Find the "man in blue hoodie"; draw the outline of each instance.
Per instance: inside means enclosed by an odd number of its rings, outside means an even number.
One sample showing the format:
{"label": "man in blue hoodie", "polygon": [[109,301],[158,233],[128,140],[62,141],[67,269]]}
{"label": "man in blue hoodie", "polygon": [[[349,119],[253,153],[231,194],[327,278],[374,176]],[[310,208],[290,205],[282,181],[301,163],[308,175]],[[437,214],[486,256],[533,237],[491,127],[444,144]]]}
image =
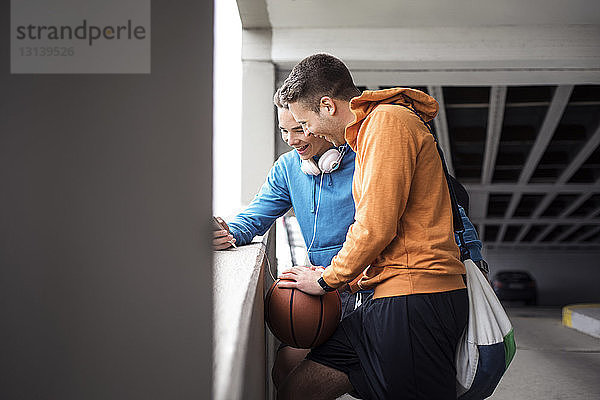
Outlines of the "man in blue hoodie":
{"label": "man in blue hoodie", "polygon": [[[309,259],[312,265],[325,265],[342,247],[348,228],[354,220],[354,207],[351,188],[354,166],[355,153],[349,148],[336,149],[330,142],[313,136],[305,137],[300,126],[286,108],[278,107],[279,125],[283,140],[295,149],[280,156],[269,172],[265,182],[254,199],[246,209],[228,222],[229,232],[223,230],[214,232],[213,248],[219,250],[231,247],[228,241],[232,241],[237,245],[249,244],[255,236],[265,234],[278,217],[282,216],[293,207],[307,247]],[[320,169],[318,164],[323,156],[328,158],[331,171],[327,172],[328,168]]]}
{"label": "man in blue hoodie", "polygon": [[[305,137],[301,125],[296,122],[290,112],[279,103],[279,97],[276,93],[274,101],[278,109],[279,126],[283,140],[294,149],[280,156],[269,172],[265,182],[257,195],[247,208],[228,223],[229,230],[219,230],[214,232],[213,247],[217,250],[225,249],[231,246],[231,242],[240,245],[249,244],[255,236],[265,234],[278,217],[282,216],[293,206],[308,252],[311,265],[328,265],[343,245],[348,228],[354,221],[355,210],[352,195],[352,184],[355,154],[349,147],[335,149],[329,141],[313,136]],[[277,386],[287,375],[307,354],[308,350],[281,347],[278,352],[273,370],[273,379]],[[355,308],[356,298],[366,298],[370,293],[351,294],[347,292],[341,292],[343,316]]]}

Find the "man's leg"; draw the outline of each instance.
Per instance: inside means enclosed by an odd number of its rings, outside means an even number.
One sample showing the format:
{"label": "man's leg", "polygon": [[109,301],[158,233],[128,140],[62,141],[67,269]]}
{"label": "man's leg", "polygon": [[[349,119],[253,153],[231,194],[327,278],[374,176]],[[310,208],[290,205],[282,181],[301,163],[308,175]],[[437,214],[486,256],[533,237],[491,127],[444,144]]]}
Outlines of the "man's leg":
{"label": "man's leg", "polygon": [[305,358],[309,351],[308,349],[299,349],[288,346],[283,346],[278,349],[272,370],[272,376],[273,382],[276,388],[279,388],[286,378]]}
{"label": "man's leg", "polygon": [[354,389],[345,373],[310,360],[304,360],[288,376],[278,392],[277,400],[307,399],[316,400],[332,400]]}

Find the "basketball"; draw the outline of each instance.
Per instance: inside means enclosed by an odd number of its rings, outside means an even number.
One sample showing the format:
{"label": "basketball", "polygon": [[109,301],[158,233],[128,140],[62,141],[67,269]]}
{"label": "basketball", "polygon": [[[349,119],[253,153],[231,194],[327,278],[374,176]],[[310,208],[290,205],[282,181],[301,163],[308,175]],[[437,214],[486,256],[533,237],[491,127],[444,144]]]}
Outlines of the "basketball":
{"label": "basketball", "polygon": [[337,291],[328,292],[321,296],[315,296],[307,294],[297,289],[283,288],[278,287],[279,279],[270,288],[265,299],[265,319],[272,333],[283,343],[296,348],[311,348],[320,345],[333,334],[340,320],[341,314],[341,300]]}

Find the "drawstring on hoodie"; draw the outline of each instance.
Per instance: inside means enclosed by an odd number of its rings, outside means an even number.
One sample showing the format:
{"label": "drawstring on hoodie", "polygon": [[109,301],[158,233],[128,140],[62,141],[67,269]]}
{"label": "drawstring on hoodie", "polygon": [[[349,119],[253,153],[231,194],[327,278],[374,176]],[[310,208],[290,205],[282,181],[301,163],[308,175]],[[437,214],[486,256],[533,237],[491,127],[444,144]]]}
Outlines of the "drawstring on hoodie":
{"label": "drawstring on hoodie", "polygon": [[318,214],[320,203],[322,186],[324,173],[322,172],[320,176],[321,177],[320,182],[319,193],[316,211],[315,219],[313,229],[313,236],[310,244],[307,250],[308,255],[309,254],[313,244],[316,237],[317,223]]}
{"label": "drawstring on hoodie", "polygon": [[360,291],[356,293],[355,300],[355,304],[354,308],[355,310],[362,305],[362,291],[361,293]]}
{"label": "drawstring on hoodie", "polygon": [[312,196],[311,209],[311,213],[315,213],[316,203],[316,179],[317,179],[314,175],[312,178],[313,182],[312,189]]}

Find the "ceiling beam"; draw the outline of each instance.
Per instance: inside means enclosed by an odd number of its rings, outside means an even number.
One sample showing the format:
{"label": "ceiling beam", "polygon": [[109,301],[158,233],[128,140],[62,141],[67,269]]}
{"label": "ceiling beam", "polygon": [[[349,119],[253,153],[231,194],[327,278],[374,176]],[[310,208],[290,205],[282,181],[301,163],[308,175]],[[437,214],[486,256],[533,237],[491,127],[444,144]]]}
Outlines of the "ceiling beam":
{"label": "ceiling beam", "polygon": [[557,180],[557,184],[562,184],[566,183],[588,158],[596,149],[600,143],[600,123],[599,125],[594,133],[587,141],[583,147],[561,174]]}
{"label": "ceiling beam", "polygon": [[[579,207],[587,198],[591,197],[592,193],[587,194],[589,195],[583,195],[575,202],[561,213],[559,218],[563,218],[563,224],[570,224],[570,219],[564,217]],[[551,243],[558,243],[571,234],[584,224],[574,224],[554,239]],[[555,223],[548,226],[538,234],[532,243],[538,243],[558,225],[561,223]],[[593,225],[595,221],[590,221],[590,218],[593,218],[600,214],[600,207],[588,214],[588,216],[583,220],[588,222]],[[589,237],[588,233],[583,233],[580,237],[575,239],[575,243],[584,238]],[[596,232],[599,230],[594,230],[592,231]],[[600,227],[600,220],[599,222],[598,221]]]}
{"label": "ceiling beam", "polygon": [[543,213],[556,197],[557,193],[548,193],[536,207],[532,214],[530,215],[534,218],[538,217]]}
{"label": "ceiling beam", "polygon": [[[504,119],[504,105],[506,101],[506,86],[492,86],[490,93],[490,105],[488,112],[487,132],[485,142],[485,149],[483,155],[483,162],[481,170],[481,184],[486,185],[492,183],[492,178],[496,164],[496,158],[498,154],[498,147],[500,144],[500,136],[502,132],[502,122]],[[496,237],[496,242],[501,242],[504,238],[507,228],[507,224],[502,224]]]}
{"label": "ceiling beam", "polygon": [[[520,241],[522,240],[524,236],[528,233],[532,225],[533,224],[525,224],[522,228],[518,235],[516,236],[515,241],[519,242]],[[537,237],[541,236],[539,235],[539,233]]]}
{"label": "ceiling beam", "polygon": [[492,179],[497,156],[502,128],[507,90],[506,86],[493,86],[490,91],[489,109],[488,116],[486,141],[484,153],[481,181],[482,184],[490,184]]}
{"label": "ceiling beam", "polygon": [[505,218],[509,218],[513,216],[516,209],[520,201],[522,195],[523,194],[518,192],[513,194],[510,201],[504,214]]}
{"label": "ceiling beam", "polygon": [[429,94],[436,99],[439,104],[439,109],[438,114],[434,120],[433,119],[435,129],[441,149],[444,155],[445,161],[450,175],[454,176],[454,170],[453,166],[450,142],[449,133],[445,111],[445,105],[442,86],[428,86],[427,89]]}
{"label": "ceiling beam", "polygon": [[496,237],[496,243],[500,243],[502,242],[508,225],[507,223],[503,223],[500,227],[498,233]]}
{"label": "ceiling beam", "polygon": [[508,219],[499,217],[497,218],[492,218],[478,219],[472,218],[470,222],[477,224],[482,223],[492,225],[499,225],[503,224],[514,225],[525,224],[542,225],[549,224],[568,225],[575,224],[580,225],[587,224],[596,225],[596,224],[600,225],[600,219],[592,219],[600,213],[600,208],[593,211],[590,215],[594,215],[594,217],[588,217],[590,216],[583,217],[571,218],[549,217],[534,218],[530,217],[524,218],[514,218]]}
{"label": "ceiling beam", "polygon": [[594,182],[596,183],[578,184],[566,184],[562,185],[546,184],[533,183],[525,185],[511,184],[492,184],[488,185],[472,184],[464,184],[465,188],[471,193],[480,192],[503,193],[536,193],[540,194],[547,193],[588,193],[591,191],[600,191],[600,182]]}
{"label": "ceiling beam", "polygon": [[565,231],[555,238],[552,242],[553,243],[559,243],[570,235],[582,226],[578,225],[574,225],[570,227]]}
{"label": "ceiling beam", "polygon": [[[543,122],[532,148],[522,169],[518,181],[518,185],[526,185],[529,181],[548,146],[561,119],[573,89],[573,85],[563,85],[557,87],[555,91],[550,105],[547,111]],[[521,193],[515,193],[512,197],[505,214],[506,218],[511,218],[521,198]],[[553,199],[545,199],[547,203]],[[547,197],[552,196],[550,193]]]}
{"label": "ceiling beam", "polygon": [[525,224],[521,229],[515,239],[515,242],[521,242],[528,232],[531,226],[530,224]]}
{"label": "ceiling beam", "polygon": [[[588,194],[583,194],[563,211],[559,214],[559,218],[566,218],[569,214],[575,210],[588,199],[591,197],[592,193],[586,193]],[[532,214],[533,217],[538,217],[545,209],[550,203],[548,199],[552,200],[556,197],[548,195],[542,201],[536,208]],[[518,236],[516,240],[520,241],[529,229],[531,224],[525,225],[522,231]],[[551,225],[539,234],[538,233],[537,239],[541,238],[547,234],[555,225]],[[577,229],[579,226],[574,224],[573,230]],[[562,239],[562,233],[559,238]],[[565,238],[568,234],[564,236]]]}
{"label": "ceiling beam", "polygon": [[[534,243],[538,243],[550,233],[556,226],[556,224],[551,224],[543,229],[532,241]],[[579,226],[577,225],[572,225],[575,226]]]}
{"label": "ceiling beam", "polygon": [[[521,102],[509,102],[505,103],[505,108],[537,107],[546,107],[550,105],[550,101],[525,101]],[[448,109],[460,109],[483,108],[488,108],[490,103],[486,102],[484,103],[457,103],[447,104],[446,107]],[[570,107],[577,106],[596,106],[600,105],[600,101],[570,101],[569,104]]]}
{"label": "ceiling beam", "polygon": [[[576,75],[583,71],[596,71],[600,60],[599,25],[565,25],[555,26],[531,25],[450,27],[446,26],[406,26],[391,28],[369,26],[357,27],[308,27],[304,26],[294,27],[279,25],[277,20],[266,26],[264,1],[252,0],[245,9],[245,13],[252,11],[255,2],[260,9],[259,24],[253,23],[252,28],[273,28],[273,62],[282,67],[290,67],[308,55],[320,52],[332,53],[343,60],[353,73],[358,70],[403,71],[462,71],[464,79],[468,81],[468,74],[478,70],[492,70],[498,75],[505,71],[517,71],[522,75],[529,75],[533,80],[535,75],[569,69]],[[250,22],[242,15],[244,29]],[[394,86],[405,82],[396,80]],[[267,17],[274,18],[267,9]]]}
{"label": "ceiling beam", "polygon": [[[373,67],[356,68],[349,63],[355,84],[365,86],[408,86],[426,86],[432,84],[446,86],[476,86],[499,85],[545,85],[568,84],[587,85],[600,83],[600,68],[581,68],[573,69],[567,68],[543,69],[530,68],[526,69],[494,68],[457,69],[449,68],[429,68],[415,67],[403,69],[394,64],[387,66],[385,70],[379,70]],[[276,65],[284,70],[290,70],[296,63],[290,62]],[[316,47],[314,51],[302,53],[306,56],[319,50]],[[333,54],[338,55],[335,49],[330,49]]]}
{"label": "ceiling beam", "polygon": [[[559,218],[565,218],[578,208],[593,195],[593,191],[591,189],[589,193],[585,193],[567,207],[559,214]],[[539,217],[556,196],[556,193],[552,194],[548,194],[533,212],[531,217]],[[537,242],[547,235],[556,225],[554,224],[549,226],[540,233],[534,241]],[[576,229],[579,227],[576,225],[570,228],[564,233],[560,235],[555,241],[561,240]],[[530,224],[523,228],[529,228]],[[519,240],[523,238],[520,236]],[[596,132],[600,132],[600,128],[599,130]]]}
{"label": "ceiling beam", "polygon": [[[536,207],[533,211],[531,215],[534,218],[538,218],[554,199],[557,193],[548,193]],[[538,241],[545,236],[554,225],[551,225],[547,227],[534,238],[533,243]],[[529,231],[531,224],[526,224],[522,229],[516,239],[519,242],[528,231]]]}
{"label": "ceiling beam", "polygon": [[598,208],[597,208],[588,214],[586,218],[589,220],[590,218],[594,218],[600,215],[600,207]]}
{"label": "ceiling beam", "polygon": [[528,183],[545,151],[562,117],[573,89],[573,85],[561,85],[556,88],[550,105],[547,111],[542,125],[531,150],[520,174],[518,181],[519,184],[526,184]]}
{"label": "ceiling beam", "polygon": [[[575,239],[576,241],[572,243],[575,244],[580,244],[585,240],[593,236],[599,232],[600,232],[600,225],[583,234]],[[600,242],[595,244],[600,245]]]}
{"label": "ceiling beam", "polygon": [[593,192],[589,192],[591,193],[587,193],[583,194],[576,200],[567,207],[564,211],[559,214],[559,217],[566,217],[576,210],[584,203],[593,196]]}
{"label": "ceiling beam", "polygon": [[243,29],[270,29],[271,25],[267,8],[267,4],[266,0],[236,0]]}
{"label": "ceiling beam", "polygon": [[543,249],[551,251],[559,250],[562,251],[576,251],[580,249],[588,249],[586,250],[595,249],[600,250],[600,242],[567,243],[556,244],[551,242],[545,242],[534,244],[529,243],[505,242],[501,244],[494,243],[486,244],[486,248],[489,250],[504,249],[512,250],[517,249],[527,250],[526,249],[538,250]]}

